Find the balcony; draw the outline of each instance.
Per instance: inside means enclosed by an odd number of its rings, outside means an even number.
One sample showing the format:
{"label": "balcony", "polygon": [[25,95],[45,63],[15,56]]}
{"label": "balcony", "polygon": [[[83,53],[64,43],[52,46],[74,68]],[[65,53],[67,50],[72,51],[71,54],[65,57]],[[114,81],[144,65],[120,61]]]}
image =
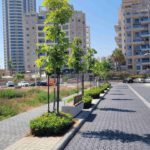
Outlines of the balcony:
{"label": "balcony", "polygon": [[147,29],[148,31],[148,27],[146,27],[139,25],[133,25],[132,29],[135,30],[143,30]]}
{"label": "balcony", "polygon": [[133,44],[143,44],[145,42],[141,39],[134,39],[133,42]]}
{"label": "balcony", "polygon": [[142,38],[146,37],[150,37],[150,33],[148,32],[144,33],[141,33],[141,37],[144,37]]}
{"label": "balcony", "polygon": [[140,22],[143,24],[145,24],[150,23],[150,18],[148,18],[146,19]]}
{"label": "balcony", "polygon": [[117,32],[121,32],[121,28],[120,25],[115,25],[115,31]]}
{"label": "balcony", "polygon": [[145,46],[141,46],[141,50],[144,51],[149,51],[150,50],[150,46],[146,45]]}

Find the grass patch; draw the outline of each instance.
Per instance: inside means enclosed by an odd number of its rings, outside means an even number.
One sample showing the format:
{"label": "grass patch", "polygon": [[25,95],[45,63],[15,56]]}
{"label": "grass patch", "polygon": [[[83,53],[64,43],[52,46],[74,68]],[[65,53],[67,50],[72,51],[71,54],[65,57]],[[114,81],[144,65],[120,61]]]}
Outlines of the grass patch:
{"label": "grass patch", "polygon": [[6,99],[10,99],[24,97],[27,93],[26,92],[13,89],[6,89],[4,90],[0,90],[0,98]]}

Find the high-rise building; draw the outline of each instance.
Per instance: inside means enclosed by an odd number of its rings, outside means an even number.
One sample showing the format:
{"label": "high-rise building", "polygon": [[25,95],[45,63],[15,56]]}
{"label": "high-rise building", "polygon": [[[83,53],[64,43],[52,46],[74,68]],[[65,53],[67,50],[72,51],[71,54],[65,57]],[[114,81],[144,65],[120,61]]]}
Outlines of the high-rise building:
{"label": "high-rise building", "polygon": [[24,16],[24,20],[23,18],[24,22],[24,50],[25,66],[25,71],[28,72],[35,72],[36,66],[35,61],[37,58],[36,50],[37,44],[36,46],[37,42],[37,26],[38,14],[33,12],[34,13],[26,13]]}
{"label": "high-rise building", "polygon": [[[26,12],[35,11],[35,1],[31,0],[2,0],[3,12],[3,25],[4,43],[4,54],[5,68],[8,69],[9,69],[10,64],[11,65],[14,72],[23,72],[25,71],[24,58],[24,28],[23,19],[24,15]],[[31,3],[26,3],[29,2]]]}
{"label": "high-rise building", "polygon": [[127,70],[132,73],[146,73],[150,71],[150,0],[123,0],[122,5],[119,11],[119,19],[118,23],[115,27],[115,29],[117,33],[116,41],[118,46],[123,52],[125,56],[126,60]]}
{"label": "high-rise building", "polygon": [[24,11],[25,13],[32,12],[36,12],[36,0],[23,0],[24,4]]}

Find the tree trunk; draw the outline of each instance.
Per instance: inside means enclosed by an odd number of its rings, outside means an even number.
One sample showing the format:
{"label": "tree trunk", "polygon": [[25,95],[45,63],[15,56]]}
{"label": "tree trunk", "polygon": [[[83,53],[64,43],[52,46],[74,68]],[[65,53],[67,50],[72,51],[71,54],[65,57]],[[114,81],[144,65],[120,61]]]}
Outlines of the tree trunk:
{"label": "tree trunk", "polygon": [[50,113],[50,90],[49,81],[50,81],[49,78],[49,74],[48,76],[48,113]]}
{"label": "tree trunk", "polygon": [[82,73],[82,96],[84,96],[84,73]]}
{"label": "tree trunk", "polygon": [[54,86],[54,97],[53,108],[53,112],[55,112],[56,99],[56,90]]}
{"label": "tree trunk", "polygon": [[60,73],[58,73],[57,76],[57,112],[59,115],[59,108],[60,94]]}
{"label": "tree trunk", "polygon": [[79,79],[79,74],[77,74],[77,93],[79,93],[79,83],[78,85]]}

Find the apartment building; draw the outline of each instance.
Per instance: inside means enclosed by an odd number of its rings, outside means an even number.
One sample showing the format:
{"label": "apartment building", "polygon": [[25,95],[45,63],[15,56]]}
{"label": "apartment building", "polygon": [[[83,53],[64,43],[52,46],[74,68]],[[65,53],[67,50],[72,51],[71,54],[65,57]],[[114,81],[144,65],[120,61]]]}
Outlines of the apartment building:
{"label": "apartment building", "polygon": [[[9,62],[11,62],[11,65],[13,69],[13,72],[23,72],[25,71],[24,56],[24,28],[23,19],[24,15],[26,12],[35,11],[35,5],[36,7],[35,1],[25,0],[2,0],[3,18],[3,26],[4,44],[4,53],[5,69],[9,69]],[[31,3],[27,3],[27,1],[29,2]]]}
{"label": "apartment building", "polygon": [[37,26],[38,14],[33,12],[34,13],[26,13],[24,16],[24,20],[23,18],[24,22],[24,53],[25,67],[25,71],[28,72],[35,72],[37,68],[36,67],[35,61],[37,58],[36,50],[37,44]]}
{"label": "apartment building", "polygon": [[[86,41],[87,37],[86,28],[86,20],[85,13],[84,13],[80,11],[74,11],[74,14],[73,15],[69,21],[69,22],[62,26],[61,27],[62,30],[66,32],[66,36],[69,40],[69,42],[73,42],[74,38],[74,37],[78,37],[82,39],[82,48],[86,50],[87,45]],[[44,9],[46,8],[40,7],[38,18],[37,31],[37,39],[38,43],[40,43],[41,44],[46,42],[48,44],[52,44],[52,42],[50,41],[46,41],[45,38],[45,33],[43,31],[44,27],[44,23],[46,16],[47,12],[48,11]],[[89,36],[88,38],[90,38]]]}
{"label": "apartment building", "polygon": [[127,70],[132,73],[146,73],[150,72],[150,0],[123,0],[122,5],[119,11],[119,16],[118,23],[115,27],[116,33],[117,33],[116,42],[118,46],[123,52],[125,56],[126,60]]}
{"label": "apartment building", "polygon": [[[44,24],[45,19],[46,17],[47,11],[45,8],[41,7],[40,6],[39,13],[37,14],[33,13],[29,13],[25,15],[25,34],[26,32],[25,39],[25,67],[26,71],[35,72],[35,61],[37,57],[36,52],[35,54],[36,48],[36,43],[43,44],[45,43],[49,45],[54,44],[52,41],[46,41],[45,37],[45,33],[43,31],[45,25]],[[74,13],[72,17],[69,21],[69,22],[62,26],[60,28],[66,32],[66,38],[70,39],[69,40],[69,42],[73,42],[74,38],[77,37],[81,38],[82,40],[82,47],[86,52],[87,45],[89,48],[90,44],[90,30],[88,27],[88,35],[87,33],[86,18],[85,13],[84,13],[80,11],[74,11]],[[69,48],[66,52],[69,54],[70,54],[70,50]],[[87,44],[87,40],[88,38],[88,42]]]}

